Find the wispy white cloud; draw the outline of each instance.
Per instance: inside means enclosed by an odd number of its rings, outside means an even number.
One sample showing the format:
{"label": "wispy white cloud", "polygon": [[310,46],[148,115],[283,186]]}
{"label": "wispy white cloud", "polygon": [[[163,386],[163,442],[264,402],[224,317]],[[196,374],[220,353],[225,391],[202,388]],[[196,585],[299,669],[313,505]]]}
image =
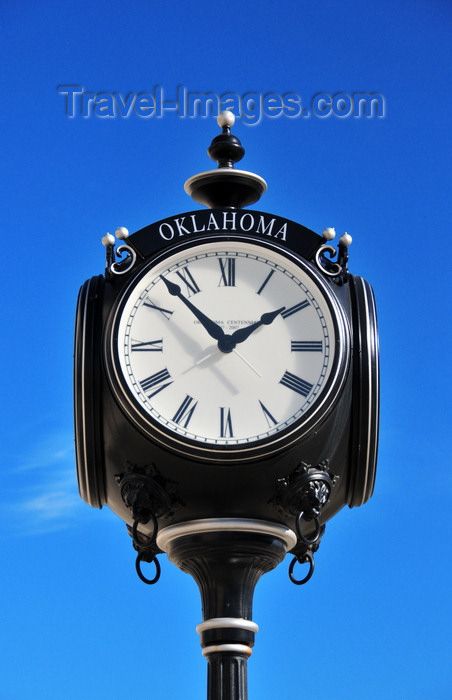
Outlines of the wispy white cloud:
{"label": "wispy white cloud", "polygon": [[8,523],[13,523],[17,535],[19,526],[20,534],[39,534],[64,529],[77,517],[83,513],[83,503],[78,494],[73,437],[69,432],[59,432],[40,439],[25,450],[23,455],[15,460],[15,465],[10,473],[2,500],[1,516],[3,530],[8,529]]}
{"label": "wispy white cloud", "polygon": [[17,471],[27,471],[39,468],[51,467],[56,464],[60,465],[64,460],[74,462],[74,442],[73,435],[65,431],[46,436],[33,443],[17,461]]}
{"label": "wispy white cloud", "polygon": [[24,519],[33,521],[35,526],[47,529],[59,529],[67,526],[68,522],[74,515],[81,503],[77,491],[74,472],[70,474],[62,472],[58,474],[52,471],[53,481],[46,480],[30,489],[18,505]]}

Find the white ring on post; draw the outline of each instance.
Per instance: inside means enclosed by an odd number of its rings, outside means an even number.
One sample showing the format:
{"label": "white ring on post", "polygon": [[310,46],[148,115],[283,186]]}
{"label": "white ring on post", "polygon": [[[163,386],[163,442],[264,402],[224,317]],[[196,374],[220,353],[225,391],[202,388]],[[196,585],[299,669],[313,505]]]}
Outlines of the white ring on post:
{"label": "white ring on post", "polygon": [[205,657],[211,653],[225,653],[244,654],[248,656],[252,655],[252,649],[248,646],[240,644],[224,644],[222,645],[213,645],[202,649],[202,653]]}
{"label": "white ring on post", "polygon": [[223,532],[246,532],[258,534],[270,535],[283,541],[287,547],[288,552],[297,544],[297,538],[294,532],[286,526],[271,522],[251,519],[231,518],[207,518],[180,523],[166,527],[158,533],[157,540],[157,545],[161,550],[166,552],[169,544],[174,540],[181,537],[204,533]]}
{"label": "white ring on post", "polygon": [[232,618],[225,617],[221,618],[212,618],[204,621],[196,626],[196,631],[200,634],[206,630],[222,628],[231,628],[242,629],[256,633],[259,631],[258,625],[252,621],[241,618]]}

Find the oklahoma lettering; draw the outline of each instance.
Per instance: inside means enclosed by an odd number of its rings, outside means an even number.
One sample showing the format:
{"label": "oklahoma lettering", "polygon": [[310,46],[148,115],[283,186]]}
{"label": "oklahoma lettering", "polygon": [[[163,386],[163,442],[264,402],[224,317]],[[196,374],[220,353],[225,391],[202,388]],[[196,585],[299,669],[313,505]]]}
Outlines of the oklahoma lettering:
{"label": "oklahoma lettering", "polygon": [[259,234],[286,241],[287,229],[287,221],[282,226],[278,223],[275,227],[276,218],[267,217],[263,214],[256,214],[251,212],[224,211],[220,212],[211,212],[207,222],[205,222],[206,213],[202,211],[204,223],[200,221],[196,213],[172,219],[171,223],[167,220],[161,223],[159,227],[159,235],[166,241],[172,240],[176,237],[184,236],[206,232],[221,231],[242,232]]}

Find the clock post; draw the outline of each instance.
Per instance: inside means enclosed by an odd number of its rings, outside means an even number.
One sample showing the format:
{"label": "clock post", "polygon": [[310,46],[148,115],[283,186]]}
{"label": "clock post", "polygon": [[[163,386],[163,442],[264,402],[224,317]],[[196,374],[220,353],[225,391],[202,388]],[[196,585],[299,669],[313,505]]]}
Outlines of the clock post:
{"label": "clock post", "polygon": [[208,700],[245,700],[247,696],[247,660],[251,653],[258,626],[252,620],[252,601],[255,586],[261,575],[272,569],[283,560],[288,550],[293,548],[297,539],[288,528],[272,523],[256,521],[249,519],[223,519],[199,521],[174,526],[162,531],[159,542],[171,561],[184,571],[191,574],[198,584],[201,593],[204,621],[197,626],[204,655],[208,662]]}
{"label": "clock post", "polygon": [[[277,215],[244,208],[257,202],[268,186],[260,176],[234,168],[245,152],[238,138],[231,134],[235,116],[225,111],[217,119],[222,130],[207,151],[218,167],[191,177],[185,184],[186,193],[206,208],[168,217],[130,235],[124,227],[104,236],[106,271],[83,284],[77,306],[74,378],[77,470],[80,495],[92,507],[107,505],[126,523],[136,554],[136,571],[143,582],[154,585],[160,578],[159,554],[165,553],[170,561],[195,579],[201,593],[203,620],[197,627],[208,668],[208,700],[247,700],[247,664],[258,628],[252,617],[253,594],[259,578],[291,555],[288,578],[297,585],[306,583],[314,572],[314,558],[327,522],[344,506],[361,506],[372,495],[376,469],[379,389],[378,342],[374,296],[369,283],[348,271],[349,234],[341,235],[337,249],[332,244],[334,229],[326,228],[321,236],[301,225]],[[151,579],[143,573],[143,563],[151,565]]]}

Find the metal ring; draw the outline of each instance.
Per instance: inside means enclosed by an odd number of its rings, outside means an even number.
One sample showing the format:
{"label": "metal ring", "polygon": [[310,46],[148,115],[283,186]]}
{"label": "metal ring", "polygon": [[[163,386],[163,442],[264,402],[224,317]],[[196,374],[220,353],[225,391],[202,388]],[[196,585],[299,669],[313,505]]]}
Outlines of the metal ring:
{"label": "metal ring", "polygon": [[158,529],[158,525],[156,517],[152,513],[150,518],[153,522],[153,531],[152,536],[148,539],[144,540],[139,538],[138,526],[140,523],[139,519],[134,520],[132,528],[132,538],[134,543],[137,548],[145,550],[150,548],[154,546]]}
{"label": "metal ring", "polygon": [[[296,585],[302,585],[308,582],[312,576],[314,572],[315,565],[313,556],[311,552],[308,551],[304,554],[302,559],[295,556],[294,557],[289,567],[289,577],[292,582]],[[294,567],[297,562],[301,564],[308,563],[310,564],[310,568],[308,574],[301,580],[296,579],[293,574]]]}
{"label": "metal ring", "polygon": [[315,533],[313,538],[307,538],[303,533],[301,529],[301,521],[303,518],[305,512],[301,511],[298,516],[296,520],[296,526],[297,534],[300,540],[305,544],[309,546],[315,544],[319,541],[321,533],[321,526],[318,518],[316,517],[313,518],[316,528]]}
{"label": "metal ring", "polygon": [[149,585],[152,585],[158,582],[161,572],[161,568],[160,563],[155,555],[154,555],[149,563],[154,563],[155,565],[156,573],[153,579],[149,579],[145,577],[141,570],[141,562],[146,552],[140,552],[137,557],[135,565],[136,567],[136,571],[140,579],[145,583]]}

